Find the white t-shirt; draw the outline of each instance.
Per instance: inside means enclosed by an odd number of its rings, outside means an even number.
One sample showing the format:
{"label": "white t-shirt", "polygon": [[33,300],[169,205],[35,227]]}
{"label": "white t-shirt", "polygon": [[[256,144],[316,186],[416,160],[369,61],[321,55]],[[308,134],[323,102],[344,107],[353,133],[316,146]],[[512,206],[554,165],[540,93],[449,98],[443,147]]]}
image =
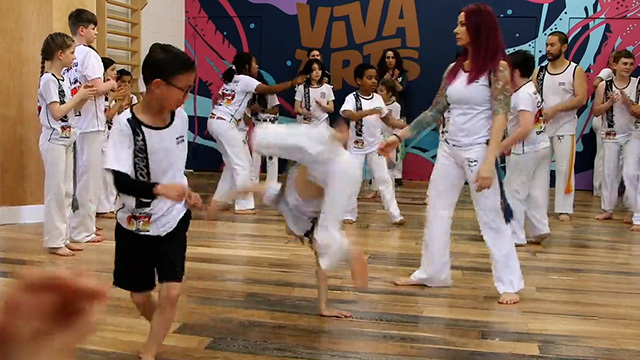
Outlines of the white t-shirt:
{"label": "white t-shirt", "polygon": [[[390,103],[385,105],[387,110],[395,119],[400,120],[401,112],[401,107],[399,103],[394,100],[394,101]],[[383,122],[382,127],[382,134],[384,139],[390,136],[395,133],[399,133],[400,129],[393,129],[385,124]]]}
{"label": "white t-shirt", "polygon": [[511,107],[508,124],[508,131],[509,135],[515,133],[520,126],[519,113],[522,111],[527,111],[533,114],[535,123],[534,128],[526,139],[514,145],[512,152],[514,154],[522,154],[539,150],[550,146],[550,141],[544,130],[544,123],[542,115],[543,102],[533,82],[530,81],[525,84],[512,95],[511,102]]}
{"label": "white t-shirt", "polygon": [[42,127],[42,133],[50,143],[61,145],[71,145],[77,137],[76,119],[73,108],[63,117],[57,120],[53,118],[48,105],[52,103],[59,103],[62,105],[70,101],[72,97],[70,85],[68,78],[63,76],[63,79],[59,79],[54,75],[47,72],[41,78],[38,93],[38,99],[39,117]]}
{"label": "white t-shirt", "polygon": [[[575,73],[578,66],[576,63],[570,62],[565,70],[557,74],[550,74],[547,66],[544,78],[542,95],[545,107],[551,107],[571,99],[575,97],[574,86]],[[564,112],[559,112],[546,124],[545,131],[549,137],[560,135],[575,135],[578,120],[577,115],[577,109]]]}
{"label": "white t-shirt", "polygon": [[[278,115],[274,115],[266,113],[260,112],[254,117],[254,121],[261,123],[277,123]],[[273,94],[267,94],[267,110],[271,109],[275,106],[280,105],[277,95]]]}
{"label": "white t-shirt", "polygon": [[[349,151],[355,154],[367,154],[376,151],[382,138],[381,131],[383,123],[381,118],[387,115],[388,111],[381,96],[375,93],[368,97],[364,97],[358,92],[354,92],[347,96],[340,111],[341,114],[348,110],[354,112],[378,108],[383,109],[379,115],[370,115],[350,124]],[[357,109],[356,104],[356,95],[360,100],[362,109]]]}
{"label": "white t-shirt", "polygon": [[[73,63],[71,68],[66,70],[65,73],[69,78],[71,85],[71,94],[75,95],[80,87],[95,79],[104,77],[104,69],[100,55],[88,46],[82,44],[78,44],[75,49],[75,54],[76,58]],[[78,118],[78,128],[80,133],[99,131],[104,131],[106,124],[106,118],[104,113],[105,105],[104,95],[99,95],[88,100],[76,115]]]}
{"label": "white t-shirt", "polygon": [[[613,128],[610,129],[607,122],[607,112],[601,115],[602,126],[600,129],[600,134],[605,142],[612,141],[621,141],[629,139],[635,128],[634,124],[636,119],[631,115],[630,111],[621,101],[617,101],[613,106]],[[631,77],[628,85],[623,88],[618,88],[613,82],[613,93],[620,95],[621,92],[624,92],[628,98],[634,101],[636,96],[636,91],[638,84],[638,78]],[[607,135],[610,130],[614,130],[614,133]],[[606,102],[606,91],[604,97]]]}
{"label": "white t-shirt", "polygon": [[[311,117],[301,117],[302,123],[316,125],[323,122],[328,123],[328,113],[321,108],[316,101],[321,100],[326,104],[330,101],[336,100],[332,88],[329,84],[323,84],[320,86],[308,86],[309,94],[309,109],[311,112]],[[305,90],[306,84],[297,87],[295,96],[295,100],[301,102],[301,106],[306,109]]]}
{"label": "white t-shirt", "polygon": [[212,115],[222,117],[230,121],[232,120],[241,121],[249,100],[250,100],[253,95],[255,90],[260,83],[258,80],[246,75],[235,75],[231,82],[222,86],[218,95],[218,101],[212,110]]}
{"label": "white t-shirt", "polygon": [[[185,170],[187,155],[188,116],[183,110],[178,108],[170,124],[163,128],[153,128],[140,122],[145,136],[149,163],[150,177],[149,181],[161,184],[181,184],[188,185]],[[135,212],[136,201],[134,197],[120,193],[117,200],[117,220],[120,225],[128,229],[146,235],[156,235],[161,236],[166,234],[174,229],[187,210],[184,202],[176,202],[162,197],[158,197],[152,201],[150,208],[151,222],[146,232],[137,230],[132,216]],[[127,109],[115,118],[114,124],[110,134],[106,155],[105,168],[125,173],[135,179],[134,166],[134,142],[133,135],[128,119],[133,117],[133,121],[140,121],[133,114],[131,109]]]}
{"label": "white t-shirt", "polygon": [[597,76],[598,77],[606,81],[606,80],[610,80],[613,79],[614,75],[613,71],[609,68],[603,68]]}
{"label": "white t-shirt", "polygon": [[484,75],[472,83],[468,85],[468,73],[461,69],[448,87],[446,94],[449,104],[450,116],[447,133],[444,137],[444,140],[455,146],[462,147],[467,147],[484,144],[488,142],[493,119],[491,103],[491,91],[488,76]]}

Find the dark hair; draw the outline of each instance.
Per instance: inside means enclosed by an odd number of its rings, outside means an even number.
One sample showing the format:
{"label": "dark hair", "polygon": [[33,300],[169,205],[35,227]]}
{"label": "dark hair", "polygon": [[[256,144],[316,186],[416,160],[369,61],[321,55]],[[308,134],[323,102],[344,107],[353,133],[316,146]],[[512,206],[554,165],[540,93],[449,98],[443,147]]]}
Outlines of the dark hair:
{"label": "dark hair", "polygon": [[312,73],[313,65],[318,65],[319,68],[321,72],[321,78],[319,79],[319,83],[322,84],[322,76],[324,75],[325,69],[324,65],[322,61],[318,59],[308,59],[303,68],[300,72],[299,74],[304,74],[302,75],[310,76],[306,79],[306,83],[310,85],[311,84],[311,80],[310,75]]}
{"label": "dark hair", "polygon": [[[473,54],[468,79],[469,84],[477,80],[488,72],[497,70],[501,60],[508,61],[503,40],[496,15],[490,6],[480,3],[465,6],[465,8],[460,12],[465,14],[466,27],[473,50]],[[446,82],[450,83],[454,80],[466,61],[469,60],[469,52],[466,46],[447,75]]]}
{"label": "dark hair", "polygon": [[378,73],[379,78],[383,78],[389,69],[386,62],[386,56],[387,52],[392,52],[396,60],[395,67],[401,74],[405,71],[403,64],[403,60],[401,56],[397,50],[392,48],[388,48],[383,51],[377,65]]}
{"label": "dark hair", "polygon": [[64,51],[68,49],[73,47],[75,43],[73,38],[67,34],[59,32],[54,32],[46,37],[42,44],[41,53],[41,60],[40,77],[44,74],[45,65],[45,61],[52,61],[56,55],[60,51]]}
{"label": "dark hair", "polygon": [[321,57],[322,55],[321,50],[317,48],[311,48],[307,50],[307,58],[309,58],[310,57],[312,52],[317,51],[320,55]]}
{"label": "dark hair", "polygon": [[535,59],[533,55],[529,52],[525,50],[519,50],[509,54],[509,58],[511,65],[512,71],[519,70],[521,78],[530,78],[535,68]]}
{"label": "dark hair", "polygon": [[376,70],[375,66],[371,64],[367,63],[362,63],[358,65],[357,65],[354,70],[354,80],[361,79],[363,79],[365,74],[367,70]]}
{"label": "dark hair", "polygon": [[560,43],[560,45],[564,45],[568,44],[568,37],[565,32],[559,31],[552,31],[548,36],[548,37],[555,36],[557,37]]}
{"label": "dark hair", "polygon": [[194,60],[183,51],[169,44],[161,44],[157,43],[152,46],[154,49],[147,54],[142,64],[142,75],[145,86],[148,86],[156,79],[167,81],[177,76],[195,72],[196,68]]}
{"label": "dark hair", "polygon": [[382,78],[379,83],[379,86],[383,86],[389,94],[390,93],[393,97],[397,96],[397,89],[393,80],[386,78]]}
{"label": "dark hair", "polygon": [[116,62],[112,59],[108,57],[101,57],[102,62],[104,69],[105,72],[112,66],[116,64]]}
{"label": "dark hair", "polygon": [[130,71],[123,68],[118,70],[117,71],[117,80],[120,80],[121,78],[126,76],[133,77],[133,75]]}
{"label": "dark hair", "polygon": [[68,24],[71,34],[75,36],[77,33],[80,27],[88,28],[91,25],[98,26],[98,20],[96,15],[92,12],[86,9],[78,8],[71,12],[68,17]]}
{"label": "dark hair", "polygon": [[620,60],[625,59],[633,59],[635,63],[635,57],[632,52],[626,49],[622,50],[616,51],[613,57],[613,63],[617,64]]}
{"label": "dark hair", "polygon": [[233,81],[233,77],[237,74],[242,74],[246,75],[250,72],[253,61],[255,57],[251,53],[245,52],[237,52],[233,59],[232,64],[222,75],[222,79],[224,83],[229,83]]}

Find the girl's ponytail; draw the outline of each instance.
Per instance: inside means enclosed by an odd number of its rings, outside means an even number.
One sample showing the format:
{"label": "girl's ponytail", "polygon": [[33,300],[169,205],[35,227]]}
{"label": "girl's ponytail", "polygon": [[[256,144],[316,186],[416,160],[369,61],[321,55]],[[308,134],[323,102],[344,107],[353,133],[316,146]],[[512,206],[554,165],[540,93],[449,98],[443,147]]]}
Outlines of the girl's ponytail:
{"label": "girl's ponytail", "polygon": [[233,79],[237,73],[234,65],[231,65],[222,75],[222,79],[225,84],[227,84],[233,81]]}
{"label": "girl's ponytail", "polygon": [[44,74],[45,70],[45,60],[42,56],[41,60],[40,75],[41,78]]}

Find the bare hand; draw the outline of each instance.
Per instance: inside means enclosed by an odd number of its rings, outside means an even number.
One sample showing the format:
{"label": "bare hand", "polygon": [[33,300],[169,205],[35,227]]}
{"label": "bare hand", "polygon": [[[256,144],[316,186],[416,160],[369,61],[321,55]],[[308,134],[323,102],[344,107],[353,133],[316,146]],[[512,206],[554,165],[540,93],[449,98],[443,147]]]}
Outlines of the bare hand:
{"label": "bare hand", "polygon": [[201,198],[199,194],[189,190],[187,195],[186,198],[186,203],[188,208],[191,209],[201,209],[203,204]]}
{"label": "bare hand", "polygon": [[392,152],[398,147],[400,142],[398,137],[396,136],[389,136],[384,142],[380,143],[378,151],[379,154],[383,155],[388,158],[390,157]]}
{"label": "bare hand", "polygon": [[393,79],[397,79],[399,77],[400,73],[398,69],[394,69],[393,74]]}
{"label": "bare hand", "polygon": [[393,75],[392,76],[392,71],[390,70],[385,74],[384,78],[389,79],[391,79]]}
{"label": "bare hand", "polygon": [[322,107],[326,107],[327,105],[327,101],[323,99],[316,98],[316,100],[315,100],[318,105]]}
{"label": "bare hand", "polygon": [[185,200],[189,190],[185,185],[175,184],[161,184],[156,186],[156,190],[155,191],[156,195],[161,196],[173,201],[181,201]]}
{"label": "bare hand", "polygon": [[118,86],[117,82],[113,79],[109,78],[108,77],[106,82],[104,82],[108,85],[108,89],[111,90],[116,90]]}
{"label": "bare hand", "polygon": [[504,143],[503,141],[501,149],[501,153],[505,155],[505,156],[509,156],[510,155],[512,150],[512,146],[508,145],[505,141]]}
{"label": "bare hand", "polygon": [[543,114],[544,122],[548,124],[557,113],[558,112],[555,107],[549,107],[551,108],[547,108],[543,109]]}
{"label": "bare hand", "polygon": [[632,104],[631,101],[625,92],[621,92],[620,101],[621,99],[622,105],[623,103],[626,107],[630,108]]}
{"label": "bare hand", "polygon": [[381,114],[383,109],[379,107],[375,107],[377,108],[370,109],[365,111],[367,115],[366,116],[376,115],[380,115]]}
{"label": "bare hand", "polygon": [[93,85],[89,84],[85,84],[79,89],[77,94],[75,95],[77,96],[82,100],[86,100],[91,98],[95,96],[97,92],[97,90]]}
{"label": "bare hand", "polygon": [[308,75],[300,74],[294,79],[294,85],[299,85],[305,82],[308,77]]}
{"label": "bare hand", "polygon": [[489,162],[485,161],[478,170],[477,175],[475,181],[476,187],[476,191],[479,192],[491,188],[495,172],[495,165]]}
{"label": "bare hand", "polygon": [[613,106],[616,102],[620,100],[620,95],[617,93],[611,93],[609,95],[607,103],[611,106]]}

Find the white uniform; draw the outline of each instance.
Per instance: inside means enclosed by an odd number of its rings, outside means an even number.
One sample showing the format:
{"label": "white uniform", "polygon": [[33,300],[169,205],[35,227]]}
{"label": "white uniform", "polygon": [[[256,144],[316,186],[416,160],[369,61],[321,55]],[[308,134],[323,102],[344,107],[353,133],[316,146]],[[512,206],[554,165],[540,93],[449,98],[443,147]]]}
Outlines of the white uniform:
{"label": "white uniform", "polygon": [[549,198],[549,184],[551,153],[549,137],[544,133],[544,125],[542,117],[542,100],[533,83],[529,81],[512,95],[511,108],[508,124],[508,131],[510,136],[519,129],[519,112],[529,112],[533,114],[535,121],[535,126],[528,137],[514,146],[508,159],[506,176],[504,182],[506,194],[514,213],[514,217],[510,224],[515,237],[516,244],[526,244],[525,223],[525,212],[530,224],[530,235],[535,236],[550,233],[547,213]]}
{"label": "white uniform", "polygon": [[[208,131],[213,136],[217,143],[225,165],[214,196],[217,201],[228,202],[229,196],[238,189],[245,188],[253,181],[254,173],[251,154],[245,140],[247,134],[239,129],[247,104],[260,82],[252,77],[245,75],[236,75],[230,83],[224,84],[220,90],[218,103],[213,108],[207,124]],[[235,200],[235,210],[249,210],[255,208],[253,194],[247,194]]]}
{"label": "white uniform", "polygon": [[[77,112],[79,134],[76,147],[77,151],[76,157],[77,163],[77,194],[79,205],[79,210],[71,214],[70,220],[71,232],[71,242],[86,242],[92,240],[95,236],[95,217],[98,203],[103,187],[102,183],[103,177],[103,166],[102,149],[104,141],[104,132],[106,125],[104,97],[101,95],[87,101],[78,114]],[[72,94],[76,93],[80,87],[92,81],[103,77],[104,70],[101,58],[96,51],[85,45],[80,44],[76,46],[75,53],[76,58],[73,63],[72,68],[67,71],[71,84]]]}
{"label": "white uniform", "polygon": [[[596,136],[596,153],[594,161],[593,180],[593,190],[594,196],[601,196],[601,188],[604,177],[603,172],[604,172],[603,168],[604,164],[603,161],[602,138],[600,134],[602,129],[602,118],[599,116],[593,118],[592,127]],[[609,68],[604,68],[597,76],[605,81],[613,79],[614,75],[613,71]]]}
{"label": "white uniform", "polygon": [[[313,128],[302,124],[276,125],[256,129],[252,141],[252,148],[265,156],[269,155],[289,159],[300,163],[308,167],[309,179],[324,188],[324,196],[321,210],[316,227],[313,233],[320,265],[325,270],[336,268],[340,263],[348,258],[349,243],[342,229],[342,219],[349,206],[349,199],[358,193],[360,173],[355,160],[338,142],[331,138],[333,130],[328,127]],[[290,228],[299,234],[306,226],[303,219],[292,222],[288,221]],[[305,209],[312,209],[306,201]],[[296,201],[296,206],[302,203]]]}
{"label": "white uniform", "polygon": [[[633,213],[633,225],[640,225],[640,119],[632,118],[633,122],[631,132],[631,136],[624,150],[624,156],[623,177],[625,185],[625,199],[628,207]],[[635,93],[631,99],[637,103],[640,99],[640,80],[635,80],[638,82],[636,86]]]}
{"label": "white uniform", "polygon": [[[634,119],[629,110],[620,100],[613,105],[611,110],[602,115],[602,131],[600,135],[603,137],[603,160],[604,180],[602,184],[601,207],[604,212],[613,212],[617,202],[619,185],[622,177],[622,166],[620,160],[628,143],[634,128]],[[619,95],[623,91],[629,99],[634,99],[636,95],[636,91],[638,84],[638,79],[632,77],[626,87],[620,89],[615,85],[614,80],[609,80],[605,82],[605,92],[604,97],[607,98],[607,93],[615,93]]]}
{"label": "white uniform", "polygon": [[[427,221],[423,241],[421,267],[412,274],[411,279],[432,287],[448,286],[452,284],[451,274],[450,241],[452,219],[458,198],[466,179],[469,183],[474,206],[482,234],[491,254],[494,283],[499,293],[516,293],[525,287],[511,230],[503,218],[497,173],[490,188],[477,193],[475,181],[479,168],[484,160],[492,124],[491,92],[487,75],[468,85],[468,74],[461,70],[447,89],[447,99],[450,104],[449,130],[439,147],[438,154],[428,189],[429,202],[427,212]],[[421,127],[420,123],[413,121],[411,127]]]}
{"label": "white uniform", "polygon": [[[267,175],[267,182],[277,182],[278,178],[278,157],[268,156],[266,161]],[[273,115],[265,113],[258,113],[253,119],[255,127],[268,126],[271,124],[276,124],[278,120],[278,115]],[[253,168],[255,174],[254,178],[259,180],[261,171],[262,157],[260,154],[254,151],[252,154]],[[267,94],[267,109],[271,109],[275,106],[280,104],[277,95],[273,94]]]}
{"label": "white uniform", "polygon": [[[346,111],[355,112],[377,108],[383,109],[379,115],[370,115],[351,124],[348,150],[357,161],[358,171],[362,174],[365,158],[373,174],[376,187],[380,193],[385,208],[389,213],[393,222],[400,221],[402,217],[396,201],[394,185],[390,177],[385,157],[378,153],[378,146],[382,139],[381,129],[384,124],[381,120],[388,112],[381,96],[375,93],[367,98],[361,96],[357,91],[347,96],[340,111],[341,115]],[[350,209],[345,215],[346,220],[356,220],[358,212],[357,193],[350,198]],[[362,181],[360,176],[358,184]]]}
{"label": "white uniform", "polygon": [[69,80],[65,76],[61,79],[50,73],[46,73],[41,77],[38,93],[39,116],[42,127],[42,131],[39,141],[39,145],[45,169],[44,196],[44,211],[46,215],[44,219],[44,245],[48,248],[60,248],[69,243],[69,230],[68,226],[73,190],[73,173],[74,169],[73,144],[77,137],[76,119],[73,109],[59,120],[54,119],[49,109],[49,104],[56,103],[63,105],[71,99],[71,89]]}
{"label": "white uniform", "polygon": [[[552,152],[555,157],[556,163],[555,199],[554,210],[556,214],[573,214],[573,209],[575,190],[574,186],[575,180],[574,166],[575,158],[575,136],[577,124],[577,110],[557,113],[546,126],[545,130],[550,139]],[[545,107],[551,107],[569,100],[575,96],[574,89],[574,79],[578,64],[570,62],[565,70],[557,74],[550,73],[547,67],[540,68],[538,77],[543,77],[543,84],[541,92]]]}
{"label": "white uniform", "polygon": [[[388,163],[389,171],[390,176],[393,182],[396,179],[401,179],[402,177],[403,162],[401,158],[400,148],[398,148],[393,151],[391,155],[391,159]],[[396,101],[386,104],[387,111],[392,114],[393,118],[400,120],[401,112],[401,105]],[[383,123],[382,128],[383,139],[387,138],[393,134],[397,134],[401,131],[398,129],[393,129]]]}
{"label": "white uniform", "polygon": [[296,89],[295,100],[300,101],[303,108],[312,113],[307,116],[302,116],[298,117],[298,121],[304,124],[308,124],[316,126],[321,125],[329,125],[329,116],[327,112],[323,110],[317,102],[320,101],[326,104],[330,101],[334,101],[335,97],[332,88],[329,84],[323,84],[319,86],[310,86],[306,84],[301,84]]}

